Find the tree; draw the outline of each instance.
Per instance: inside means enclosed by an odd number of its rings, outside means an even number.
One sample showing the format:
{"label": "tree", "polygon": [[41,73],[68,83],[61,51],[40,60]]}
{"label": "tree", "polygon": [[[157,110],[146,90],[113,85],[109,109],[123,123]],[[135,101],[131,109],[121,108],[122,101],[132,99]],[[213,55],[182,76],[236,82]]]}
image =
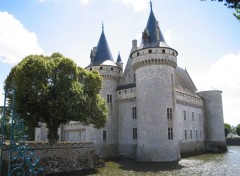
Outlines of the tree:
{"label": "tree", "polygon": [[226,123],[224,123],[225,137],[229,136],[228,135],[231,131],[231,125]]}
{"label": "tree", "polygon": [[[8,76],[5,81],[5,88],[9,91],[16,89],[15,107],[16,111],[25,120],[26,126],[39,126],[40,123],[46,123],[48,130],[48,139],[51,144],[57,142],[58,138],[57,130],[60,125],[72,121],[78,121],[86,125],[92,124],[97,128],[103,127],[105,124],[107,116],[107,109],[105,100],[99,95],[102,84],[102,78],[96,70],[91,72],[79,67],[71,60],[58,53],[53,53],[50,57],[39,55],[30,55],[23,59],[19,64],[12,68]],[[11,100],[12,95],[8,93],[8,98]],[[12,104],[11,101],[8,103]]]}
{"label": "tree", "polygon": [[236,132],[239,137],[240,135],[240,124],[238,124],[236,128]]}
{"label": "tree", "polygon": [[[233,14],[240,22],[240,0],[211,0],[211,1],[215,1],[222,2],[224,1],[224,6],[225,4],[228,8],[232,8],[236,10],[237,11]],[[205,0],[200,0],[203,1],[207,1]]]}

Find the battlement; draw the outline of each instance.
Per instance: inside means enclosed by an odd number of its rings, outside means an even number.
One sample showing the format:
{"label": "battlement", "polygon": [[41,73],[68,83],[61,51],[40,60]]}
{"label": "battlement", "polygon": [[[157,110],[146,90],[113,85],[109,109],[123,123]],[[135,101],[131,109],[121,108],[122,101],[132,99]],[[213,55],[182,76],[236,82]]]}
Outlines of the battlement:
{"label": "battlement", "polygon": [[119,67],[106,65],[100,65],[98,66],[94,66],[86,68],[88,71],[97,70],[102,77],[104,78],[113,79],[117,79],[122,75],[122,71]]}
{"label": "battlement", "polygon": [[146,65],[165,65],[170,66],[174,68],[177,66],[177,51],[174,50],[170,48],[147,48],[139,50],[133,52],[131,56],[133,60],[132,65],[133,65],[133,69],[135,70]]}

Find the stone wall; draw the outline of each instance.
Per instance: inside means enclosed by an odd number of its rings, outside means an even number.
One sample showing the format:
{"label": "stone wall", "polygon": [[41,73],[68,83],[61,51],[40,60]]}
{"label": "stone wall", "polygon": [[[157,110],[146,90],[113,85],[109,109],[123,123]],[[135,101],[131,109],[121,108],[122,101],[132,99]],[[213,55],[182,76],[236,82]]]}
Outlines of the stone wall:
{"label": "stone wall", "polygon": [[226,142],[228,146],[240,146],[240,138],[226,138]]}
{"label": "stone wall", "polygon": [[[76,171],[90,169],[98,167],[104,166],[104,162],[96,155],[93,143],[58,143],[51,146],[49,143],[33,142],[35,143],[30,143],[28,144],[29,148],[33,150],[41,160],[45,168],[46,172],[46,174],[50,174],[55,173],[53,174],[62,173]],[[3,160],[8,163],[8,146],[5,146],[3,152]]]}

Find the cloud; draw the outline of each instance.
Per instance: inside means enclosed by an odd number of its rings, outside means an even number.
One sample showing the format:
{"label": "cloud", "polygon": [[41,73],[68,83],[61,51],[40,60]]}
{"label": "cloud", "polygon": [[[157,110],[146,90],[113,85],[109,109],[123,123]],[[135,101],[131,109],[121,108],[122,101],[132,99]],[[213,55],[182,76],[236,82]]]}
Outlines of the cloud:
{"label": "cloud", "polygon": [[235,126],[236,125],[240,123],[240,92],[239,94],[240,88],[240,71],[239,67],[240,63],[240,52],[237,54],[228,54],[220,58],[214,63],[212,64],[210,68],[203,72],[199,72],[189,71],[196,85],[199,89],[200,90],[213,89],[217,89],[223,91],[223,104],[225,121]]}
{"label": "cloud", "polygon": [[128,7],[129,7],[133,8],[134,12],[139,12],[144,10],[149,7],[149,0],[114,0],[117,1],[127,6]]}
{"label": "cloud", "polygon": [[[84,5],[88,4],[90,1],[91,0],[77,0],[80,2]],[[56,2],[57,1],[61,1],[59,0],[37,0],[41,3],[48,1],[52,1]]]}
{"label": "cloud", "polygon": [[81,3],[85,5],[89,3],[91,1],[89,0],[79,0]]}
{"label": "cloud", "polygon": [[44,52],[43,51],[38,44],[36,34],[32,32],[30,32],[26,29],[24,27],[19,20],[15,19],[13,15],[12,15],[7,12],[2,12],[0,11],[0,61],[1,61],[5,63],[11,63],[11,64],[19,62],[21,59],[30,54],[41,54]]}
{"label": "cloud", "polygon": [[184,36],[183,35],[181,36],[178,35],[178,36],[174,34],[176,33],[174,29],[168,29],[164,32],[166,33],[163,33],[166,43],[171,46],[171,45],[176,43],[184,39]]}

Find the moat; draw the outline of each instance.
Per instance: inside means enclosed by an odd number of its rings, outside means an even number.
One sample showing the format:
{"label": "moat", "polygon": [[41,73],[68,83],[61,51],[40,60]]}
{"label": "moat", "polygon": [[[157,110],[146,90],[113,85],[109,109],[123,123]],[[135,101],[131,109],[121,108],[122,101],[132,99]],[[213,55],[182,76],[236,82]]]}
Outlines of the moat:
{"label": "moat", "polygon": [[106,167],[97,169],[92,171],[87,171],[79,173],[71,174],[64,174],[65,176],[69,175],[73,176],[82,175],[89,175],[112,176],[129,176],[127,175],[134,176],[154,176],[158,175],[163,176],[213,176],[211,175],[218,176],[240,176],[240,146],[228,146],[228,152],[221,154],[205,154],[183,158],[178,164],[162,163],[138,163],[133,160],[125,159],[114,160],[106,162]]}

